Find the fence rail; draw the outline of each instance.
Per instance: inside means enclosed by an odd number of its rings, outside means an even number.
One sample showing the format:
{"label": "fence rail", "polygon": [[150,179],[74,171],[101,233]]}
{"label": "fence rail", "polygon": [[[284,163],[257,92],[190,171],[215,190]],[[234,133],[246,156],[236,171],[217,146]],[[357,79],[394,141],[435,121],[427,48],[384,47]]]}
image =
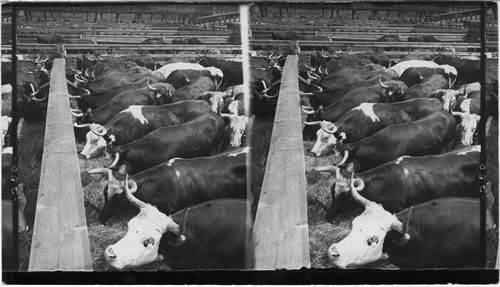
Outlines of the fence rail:
{"label": "fence rail", "polygon": [[55,59],[51,73],[50,90],[46,123],[41,175],[37,201],[36,211],[29,266],[29,271],[93,271],[84,205],[83,190],[81,185],[80,170],[72,123],[65,72],[65,59]]}
{"label": "fence rail", "polygon": [[269,151],[254,227],[255,251],[255,268],[259,270],[293,269],[310,268],[309,243],[307,216],[306,184],[304,155],[298,83],[298,56],[294,55],[287,58],[283,73]]}

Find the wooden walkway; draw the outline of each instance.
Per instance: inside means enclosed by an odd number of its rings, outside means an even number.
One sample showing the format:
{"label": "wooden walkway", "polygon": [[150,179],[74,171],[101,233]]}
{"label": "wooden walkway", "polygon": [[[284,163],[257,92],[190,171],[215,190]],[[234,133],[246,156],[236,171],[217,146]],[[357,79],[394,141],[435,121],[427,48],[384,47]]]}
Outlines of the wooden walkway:
{"label": "wooden walkway", "polygon": [[36,211],[29,266],[29,271],[92,271],[92,264],[87,226],[84,208],[83,190],[81,185],[80,170],[73,129],[65,73],[65,59],[55,59],[51,73],[49,100],[48,104],[41,174]]}
{"label": "wooden walkway", "polygon": [[281,88],[278,101],[264,179],[254,226],[255,254],[255,269],[260,270],[291,269],[310,268],[309,245],[307,214],[305,167],[304,156],[301,117],[299,101],[298,76],[298,56],[294,55],[287,57],[281,81]]}

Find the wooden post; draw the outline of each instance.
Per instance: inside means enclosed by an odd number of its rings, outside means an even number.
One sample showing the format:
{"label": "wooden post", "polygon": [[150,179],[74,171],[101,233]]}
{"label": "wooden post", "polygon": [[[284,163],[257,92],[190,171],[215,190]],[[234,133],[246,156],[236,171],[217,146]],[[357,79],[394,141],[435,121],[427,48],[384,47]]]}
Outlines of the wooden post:
{"label": "wooden post", "polygon": [[291,269],[310,268],[308,227],[307,220],[307,207],[305,169],[301,115],[298,82],[298,55],[288,55],[283,72],[268,158],[258,208],[254,225],[255,257],[255,269],[260,270]]}
{"label": "wooden post", "polygon": [[83,191],[80,176],[80,169],[72,123],[65,72],[65,59],[55,59],[51,73],[50,86],[43,153],[42,166],[31,249],[28,271],[92,271],[92,264],[87,226],[84,207]]}

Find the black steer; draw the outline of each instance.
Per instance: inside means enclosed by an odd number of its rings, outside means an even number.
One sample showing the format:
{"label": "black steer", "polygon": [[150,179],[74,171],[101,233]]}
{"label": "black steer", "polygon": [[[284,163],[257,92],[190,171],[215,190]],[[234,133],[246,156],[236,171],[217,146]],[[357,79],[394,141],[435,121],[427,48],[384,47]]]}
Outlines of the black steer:
{"label": "black steer", "polygon": [[140,139],[125,145],[114,148],[112,148],[112,153],[116,155],[112,167],[118,164],[125,165],[128,171],[133,174],[152,167],[175,157],[192,158],[202,156],[207,156],[219,146],[222,142],[225,128],[224,121],[220,116],[212,113],[204,114],[192,121],[176,126],[169,126],[160,128],[148,134]]}

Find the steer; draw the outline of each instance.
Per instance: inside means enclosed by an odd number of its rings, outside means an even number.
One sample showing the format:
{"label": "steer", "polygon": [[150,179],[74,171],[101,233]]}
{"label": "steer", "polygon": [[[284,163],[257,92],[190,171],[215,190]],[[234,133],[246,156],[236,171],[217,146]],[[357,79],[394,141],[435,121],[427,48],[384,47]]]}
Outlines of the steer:
{"label": "steer", "polygon": [[403,101],[406,100],[418,98],[427,98],[432,96],[436,90],[443,89],[449,89],[449,81],[443,76],[439,74],[435,74],[422,80],[420,84],[413,85],[412,87],[408,88],[406,92],[399,100]]}
{"label": "steer", "polygon": [[242,62],[239,62],[211,57],[202,57],[199,62],[202,65],[206,67],[212,66],[221,69],[224,75],[224,83],[227,85],[238,85],[243,84],[243,71]]}
{"label": "steer", "polygon": [[363,171],[393,160],[403,155],[414,156],[420,156],[438,154],[449,149],[449,144],[453,141],[456,125],[456,121],[452,115],[444,111],[433,113],[426,117],[410,123],[395,125],[383,129],[371,136],[359,141],[353,143],[341,144],[336,145],[334,151],[339,160],[335,165],[340,166],[346,165],[348,171]]}
{"label": "steer", "polygon": [[[321,108],[317,111],[307,110],[303,109],[305,113],[311,115],[307,120],[324,120],[334,122],[338,120],[347,112],[351,109],[356,107],[363,103],[378,103],[393,102],[392,98],[399,97],[406,91],[407,87],[401,81],[386,81],[383,84],[379,78],[379,84],[374,86],[358,88],[349,92],[336,102],[330,105],[325,108]],[[317,131],[306,126],[303,131],[305,139],[308,139]]]}
{"label": "steer", "polygon": [[452,114],[459,117],[460,121],[457,127],[456,133],[455,146],[471,146],[476,139],[475,137],[476,135],[477,126],[480,120],[480,115],[461,112],[452,112]]}
{"label": "steer", "polygon": [[420,119],[434,112],[442,111],[443,107],[438,99],[415,99],[407,101],[395,103],[363,103],[357,107],[350,110],[344,116],[334,123],[326,121],[309,122],[305,122],[306,125],[313,125],[320,124],[321,128],[316,132],[317,140],[311,151],[319,157],[327,152],[339,142],[343,142],[348,143],[355,142],[372,135],[376,132],[391,125],[407,123]]}
{"label": "steer", "polygon": [[222,143],[224,135],[224,120],[218,115],[212,113],[208,113],[200,116],[194,120],[180,125],[163,127],[152,132],[140,139],[125,145],[111,148],[112,152],[115,156],[110,168],[118,164],[125,166],[130,173],[136,173],[154,166],[175,157],[190,158],[202,156],[207,156],[213,151]]}
{"label": "steer", "polygon": [[148,83],[148,87],[136,90],[127,90],[115,96],[107,104],[87,113],[78,112],[72,114],[80,119],[77,119],[82,123],[93,123],[104,124],[113,118],[119,112],[133,105],[157,105],[166,104],[175,90],[173,88],[170,84],[161,83],[150,85]]}
{"label": "steer", "polygon": [[87,141],[85,146],[81,153],[88,159],[98,154],[109,145],[123,145],[141,138],[150,132],[159,128],[166,126],[178,125],[192,120],[203,114],[210,112],[210,106],[204,101],[182,101],[177,103],[155,106],[133,105],[122,111],[116,115],[108,122],[104,126],[97,124],[74,125],[77,127],[90,127],[91,129],[86,136]]}
{"label": "steer", "polygon": [[230,131],[230,145],[233,147],[240,147],[242,144],[242,139],[246,131],[246,128],[249,121],[249,118],[239,111],[239,107],[243,106],[239,100],[235,100],[230,103],[228,108],[229,114],[220,113],[222,117],[229,118],[230,124],[229,123]]}
{"label": "steer", "polygon": [[400,78],[408,68],[414,67],[418,67],[437,68],[438,66],[439,65],[432,61],[414,60],[406,60],[408,61],[403,61],[385,70],[394,71]]}
{"label": "steer", "polygon": [[[351,183],[351,193],[354,199],[365,208],[364,212],[352,221],[352,229],[348,236],[330,246],[327,253],[329,258],[337,267],[344,268],[351,266],[360,266],[380,260],[388,259],[399,267],[407,269],[454,268],[477,268],[482,267],[480,247],[480,203],[478,199],[453,197],[437,199],[413,206],[394,215],[385,210],[382,206],[359,195],[355,187]],[[487,228],[492,228],[490,223]]]}
{"label": "steer", "polygon": [[185,87],[176,90],[172,97],[171,101],[173,102],[199,99],[201,95],[205,92],[210,91],[216,91],[217,85],[211,78],[207,77],[201,77],[192,81]]}
{"label": "steer", "polygon": [[[179,210],[211,199],[222,198],[246,198],[246,162],[249,152],[249,147],[211,156],[188,159],[176,158],[131,176],[130,182],[137,186],[137,191],[133,194],[141,200],[154,205],[162,212],[170,214]],[[106,168],[99,168],[87,171],[92,174],[103,173],[107,175],[108,181],[104,191],[104,206],[99,219],[103,224],[114,214],[120,214],[120,211],[127,207],[127,201],[123,192],[124,183],[123,175],[121,180],[114,176],[111,170]]]}
{"label": "steer", "polygon": [[210,72],[212,77],[218,77],[222,79],[223,78],[223,74],[221,70],[217,68],[213,67],[205,67],[199,64],[193,63],[175,62],[177,63],[173,63],[167,64],[156,70],[153,72],[160,74],[166,79],[168,78],[170,74],[176,70],[197,70],[204,71],[202,70],[208,71]]}
{"label": "steer", "polygon": [[138,200],[127,187],[126,194],[129,200],[140,209],[140,213],[129,221],[127,225],[128,229],[126,235],[116,243],[106,248],[104,252],[104,257],[107,264],[117,269],[123,269],[137,267],[155,261],[164,261],[171,267],[178,270],[209,269],[239,269],[250,268],[246,255],[252,254],[251,233],[251,225],[248,221],[247,214],[248,205],[246,200],[230,199],[222,199],[209,201],[182,210],[170,216],[159,211],[156,207]]}
{"label": "steer", "polygon": [[447,65],[441,65],[436,68],[420,67],[410,67],[401,75],[400,79],[409,87],[411,87],[422,82],[422,80],[433,75],[438,74],[442,75],[449,80],[449,87],[452,87],[457,77],[457,71],[454,67]]}
{"label": "steer", "polygon": [[197,79],[203,76],[206,77],[210,77],[211,75],[209,71],[203,70],[174,70],[169,76],[166,80],[165,82],[172,84],[172,85],[175,89],[179,89],[186,86],[192,81]]}
{"label": "steer", "polygon": [[[383,205],[385,209],[391,212],[396,212],[415,204],[421,203],[436,198],[450,196],[475,196],[479,187],[478,174],[480,159],[480,146],[471,146],[443,154],[418,157],[403,156],[395,160],[361,173],[356,174],[354,181],[358,191],[362,191],[362,195],[367,198]],[[348,199],[349,186],[350,182],[345,171],[333,166],[318,167],[314,170],[334,173],[335,180],[331,188],[332,202],[327,214],[327,220],[331,221],[339,214],[353,208]]]}

